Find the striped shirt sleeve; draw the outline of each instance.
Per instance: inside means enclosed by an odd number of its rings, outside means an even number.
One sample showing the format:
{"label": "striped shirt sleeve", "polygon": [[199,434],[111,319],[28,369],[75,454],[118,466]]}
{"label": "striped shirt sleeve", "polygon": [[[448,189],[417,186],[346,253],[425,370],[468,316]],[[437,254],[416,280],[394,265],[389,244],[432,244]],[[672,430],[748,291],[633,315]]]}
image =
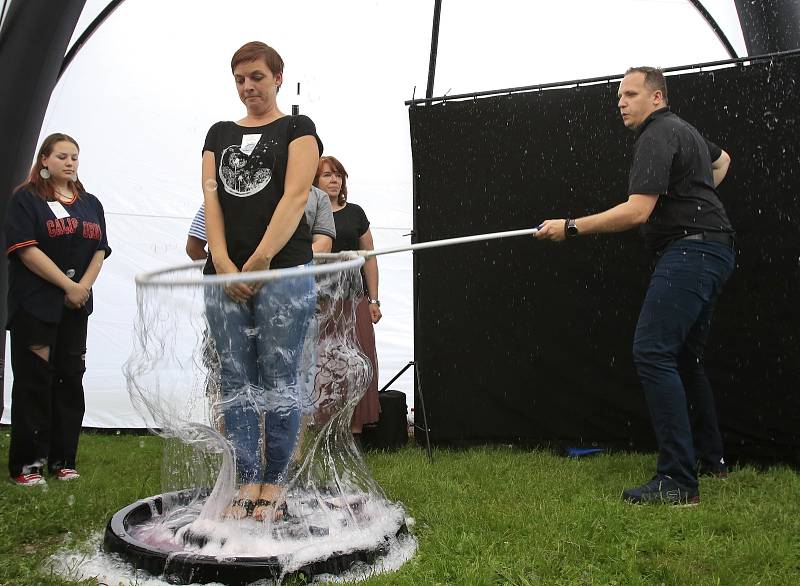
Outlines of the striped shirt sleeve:
{"label": "striped shirt sleeve", "polygon": [[199,239],[207,242],[205,220],[204,205],[201,205],[191,223],[188,234]]}

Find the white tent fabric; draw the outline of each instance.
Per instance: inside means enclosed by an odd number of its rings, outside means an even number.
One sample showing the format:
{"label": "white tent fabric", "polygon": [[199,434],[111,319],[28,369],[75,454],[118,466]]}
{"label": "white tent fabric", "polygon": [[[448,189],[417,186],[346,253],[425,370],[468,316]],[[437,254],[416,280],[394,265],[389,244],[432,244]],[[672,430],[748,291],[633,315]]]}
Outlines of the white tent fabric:
{"label": "white tent fabric", "polygon": [[[85,426],[133,429],[145,425],[128,400],[122,365],[129,356],[136,309],[134,275],[187,262],[184,247],[189,223],[202,200],[199,177],[201,149],[207,128],[218,119],[238,119],[243,115],[228,67],[231,55],[244,41],[263,40],[279,50],[287,64],[279,104],[287,114],[295,103],[315,121],[326,152],[339,158],[349,170],[349,198],[367,211],[377,249],[408,244],[412,221],[412,172],[407,110],[402,101],[425,94],[433,3],[428,0],[358,2],[237,0],[222,4],[208,0],[130,0],[123,3],[89,41],[55,89],[41,134],[59,131],[73,135],[81,145],[80,179],[105,205],[109,238],[113,250],[95,287],[95,313],[91,317],[85,382],[87,405]],[[444,1],[434,96],[621,72],[631,64],[677,65],[727,58],[725,51],[690,3],[683,0],[566,0],[525,4],[510,0],[497,0],[490,5],[474,0]],[[379,257],[383,319],[376,328],[381,386],[413,358],[412,280],[411,255],[405,253]],[[706,0],[705,4],[743,55],[745,51],[733,0]],[[106,0],[88,0],[74,38],[106,4]],[[392,386],[406,392],[411,404],[413,380],[410,370]],[[7,355],[4,423],[8,421],[12,379]]]}

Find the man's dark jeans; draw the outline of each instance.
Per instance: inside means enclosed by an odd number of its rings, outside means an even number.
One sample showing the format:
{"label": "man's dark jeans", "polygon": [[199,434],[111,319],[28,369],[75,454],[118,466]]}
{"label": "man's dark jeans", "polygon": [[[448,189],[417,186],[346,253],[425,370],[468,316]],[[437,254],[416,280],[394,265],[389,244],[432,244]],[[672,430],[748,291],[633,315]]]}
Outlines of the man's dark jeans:
{"label": "man's dark jeans", "polygon": [[717,468],[721,465],[723,453],[713,394],[704,370],[703,357],[716,301],[733,270],[736,256],[730,246],[714,242],[679,240],[664,249],[655,267],[637,324],[633,348],[634,362],[644,389],[659,449],[657,473],[670,476],[678,483],[691,488],[698,486],[696,465],[698,458],[704,467]]}

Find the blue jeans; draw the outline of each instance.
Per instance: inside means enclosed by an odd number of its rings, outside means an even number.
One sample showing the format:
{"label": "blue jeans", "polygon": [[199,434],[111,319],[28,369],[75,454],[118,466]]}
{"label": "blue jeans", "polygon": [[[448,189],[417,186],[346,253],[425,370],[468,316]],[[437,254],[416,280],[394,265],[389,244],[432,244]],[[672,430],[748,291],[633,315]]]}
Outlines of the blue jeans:
{"label": "blue jeans", "polygon": [[657,473],[670,476],[678,483],[693,488],[697,486],[697,457],[705,467],[718,468],[723,460],[722,446],[713,394],[703,366],[703,357],[716,301],[724,285],[733,272],[735,255],[731,247],[719,243],[679,240],[668,246],[657,261],[638,320],[633,347],[634,363],[643,386],[659,449]]}
{"label": "blue jeans", "polygon": [[[205,293],[206,317],[220,363],[220,404],[225,426],[225,435],[234,447],[238,480],[242,483],[263,483],[278,484],[283,481],[297,439],[300,422],[300,384],[299,369],[305,340],[316,305],[316,287],[313,275],[268,281],[247,303],[234,303],[220,286],[208,287]],[[261,424],[264,420],[264,436],[262,441]]]}

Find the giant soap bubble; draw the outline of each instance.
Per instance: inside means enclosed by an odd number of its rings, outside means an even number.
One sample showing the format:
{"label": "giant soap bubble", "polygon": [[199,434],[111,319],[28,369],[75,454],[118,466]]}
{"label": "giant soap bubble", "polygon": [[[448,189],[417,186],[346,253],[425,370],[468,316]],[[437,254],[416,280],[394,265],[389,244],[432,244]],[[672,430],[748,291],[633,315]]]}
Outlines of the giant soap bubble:
{"label": "giant soap bubble", "polygon": [[[416,541],[406,531],[406,514],[400,504],[389,501],[370,474],[350,432],[350,418],[372,375],[369,362],[358,347],[354,332],[356,304],[364,297],[361,276],[362,256],[344,254],[315,259],[313,266],[238,275],[202,276],[196,264],[137,277],[138,315],[133,353],[125,368],[131,400],[153,431],[165,438],[161,494],[128,506],[113,517],[106,531],[105,549],[118,553],[139,567],[178,583],[219,581],[233,584],[300,573],[306,576],[341,573],[398,555],[399,564],[413,553]],[[226,291],[244,281],[257,292],[245,303],[233,303]]]}

